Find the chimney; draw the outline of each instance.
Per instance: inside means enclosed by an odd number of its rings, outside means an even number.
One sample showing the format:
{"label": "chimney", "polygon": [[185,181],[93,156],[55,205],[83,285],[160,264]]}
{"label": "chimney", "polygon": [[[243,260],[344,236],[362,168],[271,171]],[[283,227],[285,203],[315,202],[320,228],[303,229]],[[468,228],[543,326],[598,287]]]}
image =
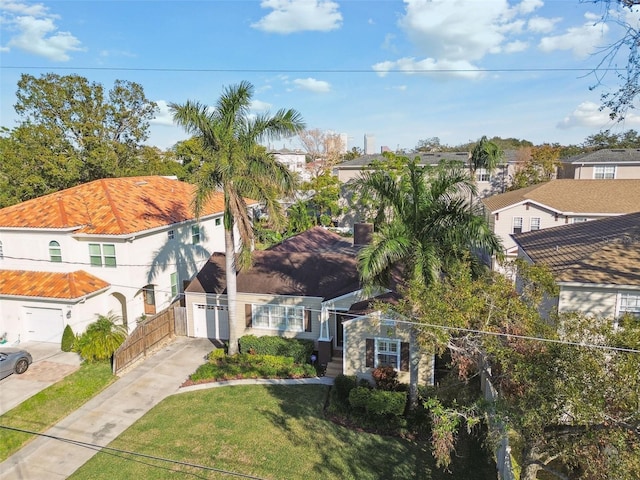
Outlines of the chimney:
{"label": "chimney", "polygon": [[372,223],[355,223],[354,226],[354,246],[361,246],[370,244],[372,241],[374,227]]}

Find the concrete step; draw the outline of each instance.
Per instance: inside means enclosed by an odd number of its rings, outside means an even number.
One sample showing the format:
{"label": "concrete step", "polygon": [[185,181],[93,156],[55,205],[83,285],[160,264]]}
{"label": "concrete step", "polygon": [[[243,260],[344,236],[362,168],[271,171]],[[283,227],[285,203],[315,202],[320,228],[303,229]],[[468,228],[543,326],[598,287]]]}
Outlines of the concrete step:
{"label": "concrete step", "polygon": [[325,372],[326,377],[334,378],[338,375],[343,373],[343,363],[342,358],[335,358],[330,362],[328,363]]}

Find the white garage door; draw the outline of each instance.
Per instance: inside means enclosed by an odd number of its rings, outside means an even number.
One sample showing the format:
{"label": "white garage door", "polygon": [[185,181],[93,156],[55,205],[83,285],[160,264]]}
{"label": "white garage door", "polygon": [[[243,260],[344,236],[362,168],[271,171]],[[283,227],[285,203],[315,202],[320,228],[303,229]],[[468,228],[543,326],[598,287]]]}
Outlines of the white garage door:
{"label": "white garage door", "polygon": [[25,307],[27,332],[27,340],[33,341],[52,342],[60,343],[64,327],[62,309],[43,308],[33,307]]}
{"label": "white garage door", "polygon": [[196,337],[223,340],[229,340],[228,306],[218,305],[210,305],[194,304],[193,310],[194,326],[194,336]]}

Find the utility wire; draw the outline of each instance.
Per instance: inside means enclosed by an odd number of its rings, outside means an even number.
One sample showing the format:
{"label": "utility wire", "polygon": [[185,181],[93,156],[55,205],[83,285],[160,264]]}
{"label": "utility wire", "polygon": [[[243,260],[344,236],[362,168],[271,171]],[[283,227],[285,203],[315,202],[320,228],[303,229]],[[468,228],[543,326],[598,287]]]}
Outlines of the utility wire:
{"label": "utility wire", "polygon": [[[188,467],[197,468],[202,470],[215,472],[231,476],[256,480],[266,480],[261,477],[230,471],[193,463],[187,462],[136,452],[85,442],[80,441],[58,436],[32,431],[4,425],[0,425],[0,428],[17,432],[29,434],[67,443],[97,451],[104,451],[104,453],[110,454],[124,459],[134,461],[158,468],[166,469],[168,468],[142,461],[130,459],[123,455],[129,455]],[[196,476],[196,474],[189,472],[179,472],[181,473]]]}
{"label": "utility wire", "polygon": [[505,73],[574,72],[606,72],[611,71],[618,72],[621,68],[604,67],[600,68],[553,68],[545,67],[495,68],[461,69],[392,69],[381,71],[370,69],[301,69],[285,68],[279,69],[221,68],[190,68],[168,67],[79,67],[57,66],[32,66],[0,65],[0,69],[37,70],[57,70],[76,71],[80,70],[97,71],[132,71],[165,72],[206,73],[371,73],[375,74],[402,73],[494,73],[501,72]]}

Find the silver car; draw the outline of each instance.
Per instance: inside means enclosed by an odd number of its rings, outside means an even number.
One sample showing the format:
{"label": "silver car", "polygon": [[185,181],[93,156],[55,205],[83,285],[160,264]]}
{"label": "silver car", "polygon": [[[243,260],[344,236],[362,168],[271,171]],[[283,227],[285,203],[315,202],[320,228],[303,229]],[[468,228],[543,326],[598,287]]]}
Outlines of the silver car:
{"label": "silver car", "polygon": [[33,360],[31,354],[24,350],[15,348],[5,348],[0,345],[0,379],[4,378],[14,373],[20,374],[25,373]]}

